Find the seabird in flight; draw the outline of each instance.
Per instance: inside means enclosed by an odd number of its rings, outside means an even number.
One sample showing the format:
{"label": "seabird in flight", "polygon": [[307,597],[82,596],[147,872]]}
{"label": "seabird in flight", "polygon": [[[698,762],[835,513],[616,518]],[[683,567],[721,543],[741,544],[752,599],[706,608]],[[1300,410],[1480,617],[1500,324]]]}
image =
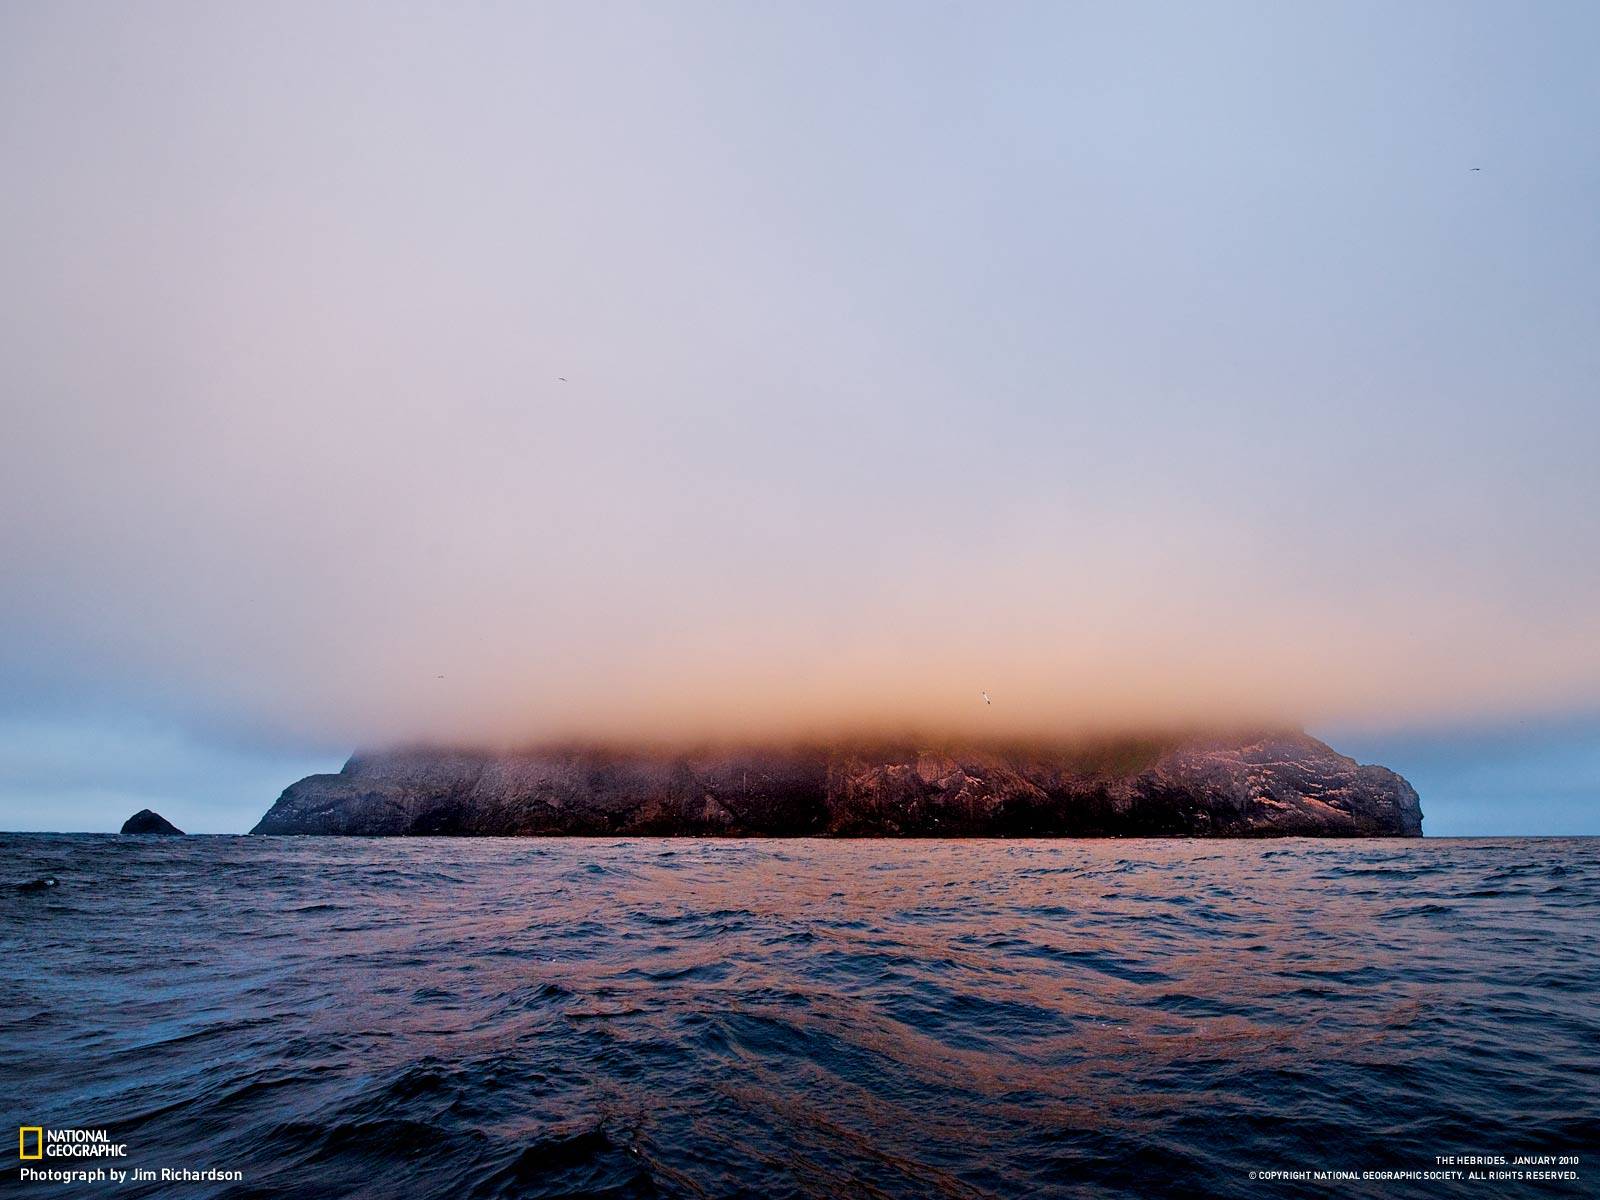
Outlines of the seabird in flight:
{"label": "seabird in flight", "polygon": [[986,691],[981,693],[982,699],[986,705],[991,705],[992,701]]}

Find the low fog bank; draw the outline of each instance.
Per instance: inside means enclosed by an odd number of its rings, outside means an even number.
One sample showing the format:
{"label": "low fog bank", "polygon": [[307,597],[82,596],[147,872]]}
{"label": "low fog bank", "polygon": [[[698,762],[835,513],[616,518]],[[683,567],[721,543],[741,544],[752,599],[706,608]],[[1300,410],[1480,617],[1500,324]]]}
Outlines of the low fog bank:
{"label": "low fog bank", "polygon": [[[1591,160],[1595,12],[1578,7],[1511,10],[1253,8],[1246,19],[1090,5],[906,13],[878,6],[435,8],[380,22],[359,6],[307,11],[175,3],[162,21],[132,7],[0,6],[0,421],[0,719],[96,730],[147,727],[199,746],[271,746],[289,758],[398,742],[791,737],[911,726],[965,737],[1238,723],[1401,731],[1600,706],[1600,407],[1592,402],[1600,365],[1600,183]],[[271,764],[250,754],[220,774],[261,787]]]}

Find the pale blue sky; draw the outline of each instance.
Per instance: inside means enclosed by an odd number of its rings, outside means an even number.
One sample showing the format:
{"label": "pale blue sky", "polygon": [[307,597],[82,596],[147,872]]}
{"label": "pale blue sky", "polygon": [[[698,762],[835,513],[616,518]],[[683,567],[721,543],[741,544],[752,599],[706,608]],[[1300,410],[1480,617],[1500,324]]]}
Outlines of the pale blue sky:
{"label": "pale blue sky", "polygon": [[[771,729],[880,721],[969,724],[980,688],[1019,730],[1219,716],[1292,720],[1416,764],[1433,831],[1600,828],[1591,749],[1600,698],[1600,337],[1599,9],[1590,4],[138,4],[10,3],[0,14],[0,563],[0,827],[115,826],[133,798],[170,791],[196,828],[239,828],[306,764],[335,765],[352,746],[400,738]],[[1534,728],[1513,748],[1483,731]]]}

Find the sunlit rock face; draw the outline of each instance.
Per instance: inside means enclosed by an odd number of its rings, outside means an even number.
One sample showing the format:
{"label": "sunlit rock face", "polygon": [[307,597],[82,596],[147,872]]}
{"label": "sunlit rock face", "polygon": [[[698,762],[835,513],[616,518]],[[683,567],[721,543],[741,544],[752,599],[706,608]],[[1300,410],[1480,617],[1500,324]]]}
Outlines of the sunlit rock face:
{"label": "sunlit rock face", "polygon": [[1131,739],[1059,747],[900,743],[747,747],[740,749],[633,750],[577,745],[504,752],[418,748],[355,755],[338,774],[310,776],[288,787],[252,832],[260,834],[395,835],[602,835],[948,837],[1111,836],[1421,836],[1419,796],[1403,777],[1383,767],[1362,765],[1301,732],[1240,735]]}

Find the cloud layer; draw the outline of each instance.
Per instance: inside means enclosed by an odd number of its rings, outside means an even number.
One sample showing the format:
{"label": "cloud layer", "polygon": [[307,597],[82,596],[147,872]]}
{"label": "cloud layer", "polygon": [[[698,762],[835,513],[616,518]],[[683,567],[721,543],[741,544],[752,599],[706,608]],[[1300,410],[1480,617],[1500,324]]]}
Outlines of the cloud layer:
{"label": "cloud layer", "polygon": [[0,14],[0,238],[0,476],[4,701],[16,713],[94,706],[320,745],[401,739],[724,734],[908,725],[1041,731],[1069,726],[1257,718],[1383,725],[1582,706],[1600,701],[1599,347],[1600,175],[1581,155],[1600,97],[1586,57],[1594,14],[1412,6],[1403,13],[1077,9],[644,9],[599,5],[488,11],[164,7],[139,13],[36,5]]}

